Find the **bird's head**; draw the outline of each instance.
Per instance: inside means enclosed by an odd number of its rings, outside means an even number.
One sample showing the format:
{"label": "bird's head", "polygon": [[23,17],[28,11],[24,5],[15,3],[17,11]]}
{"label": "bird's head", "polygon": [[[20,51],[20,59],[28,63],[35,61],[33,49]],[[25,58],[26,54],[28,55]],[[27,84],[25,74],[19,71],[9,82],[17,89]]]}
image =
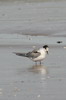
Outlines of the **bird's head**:
{"label": "bird's head", "polygon": [[47,53],[48,54],[49,47],[47,46],[49,45],[44,45],[43,47]]}

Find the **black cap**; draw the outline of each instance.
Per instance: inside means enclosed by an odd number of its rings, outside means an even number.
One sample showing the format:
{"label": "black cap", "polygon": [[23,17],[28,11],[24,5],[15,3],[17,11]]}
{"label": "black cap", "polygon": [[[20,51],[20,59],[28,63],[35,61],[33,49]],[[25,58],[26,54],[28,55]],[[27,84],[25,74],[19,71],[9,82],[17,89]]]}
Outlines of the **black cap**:
{"label": "black cap", "polygon": [[44,49],[48,48],[48,45],[44,45],[43,48],[46,48]]}

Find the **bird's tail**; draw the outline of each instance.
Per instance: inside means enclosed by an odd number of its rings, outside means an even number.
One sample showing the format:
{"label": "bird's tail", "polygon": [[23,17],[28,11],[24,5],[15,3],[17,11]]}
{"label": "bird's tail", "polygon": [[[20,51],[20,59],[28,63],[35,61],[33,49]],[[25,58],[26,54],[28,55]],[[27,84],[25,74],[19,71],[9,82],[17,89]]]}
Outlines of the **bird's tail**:
{"label": "bird's tail", "polygon": [[26,53],[20,53],[12,52],[15,54],[19,56],[21,56],[26,57]]}

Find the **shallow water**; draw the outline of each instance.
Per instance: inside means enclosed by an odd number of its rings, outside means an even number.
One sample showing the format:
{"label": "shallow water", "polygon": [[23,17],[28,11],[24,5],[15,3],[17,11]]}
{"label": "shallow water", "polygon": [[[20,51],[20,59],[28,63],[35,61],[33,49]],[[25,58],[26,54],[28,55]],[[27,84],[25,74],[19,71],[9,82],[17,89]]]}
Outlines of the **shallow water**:
{"label": "shallow water", "polygon": [[29,100],[33,99],[32,100],[40,99],[41,100],[45,99],[50,100],[48,99],[55,100],[63,100],[61,99],[65,100],[66,98],[66,58],[65,53],[66,55],[66,48],[65,50],[62,46],[52,47],[50,48],[49,55],[47,55],[46,59],[43,61],[41,67],[38,62],[37,67],[34,62],[33,62],[27,58],[19,57],[12,53],[15,51],[23,50],[22,51],[24,52],[29,51],[30,48],[26,47],[27,48],[22,47],[22,48],[18,46],[17,47],[13,46],[14,47],[0,47],[0,98],[1,100],[5,100],[9,99],[10,100],[14,100],[16,97],[16,100],[20,99],[25,100],[29,99]]}
{"label": "shallow water", "polygon": [[[17,1],[11,2],[0,2],[0,99],[3,100],[20,100],[18,99],[27,100],[39,100],[37,99],[44,100],[66,100],[66,37],[66,1],[64,0],[62,1],[58,0],[58,3],[57,1],[45,2],[39,0],[39,2],[35,2],[35,1],[30,3],[30,2]],[[36,47],[40,47],[44,45],[44,44],[48,44],[49,46],[49,55],[47,55],[46,59],[43,61],[41,67],[38,62],[37,67],[34,62],[33,62],[27,58],[20,57],[16,56],[13,52],[27,52],[32,50]],[[58,44],[57,41],[62,41],[62,43]]]}

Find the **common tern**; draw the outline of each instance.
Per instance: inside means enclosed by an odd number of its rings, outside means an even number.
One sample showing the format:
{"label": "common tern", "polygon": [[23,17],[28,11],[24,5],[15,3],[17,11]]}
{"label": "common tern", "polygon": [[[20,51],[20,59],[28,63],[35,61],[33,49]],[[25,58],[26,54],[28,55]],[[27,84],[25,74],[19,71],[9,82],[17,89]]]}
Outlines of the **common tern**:
{"label": "common tern", "polygon": [[40,62],[41,65],[41,61],[47,56],[45,55],[49,53],[48,52],[49,48],[48,45],[44,45],[42,48],[36,49],[27,53],[23,53],[15,52],[14,53],[19,56],[27,57],[35,62]]}

